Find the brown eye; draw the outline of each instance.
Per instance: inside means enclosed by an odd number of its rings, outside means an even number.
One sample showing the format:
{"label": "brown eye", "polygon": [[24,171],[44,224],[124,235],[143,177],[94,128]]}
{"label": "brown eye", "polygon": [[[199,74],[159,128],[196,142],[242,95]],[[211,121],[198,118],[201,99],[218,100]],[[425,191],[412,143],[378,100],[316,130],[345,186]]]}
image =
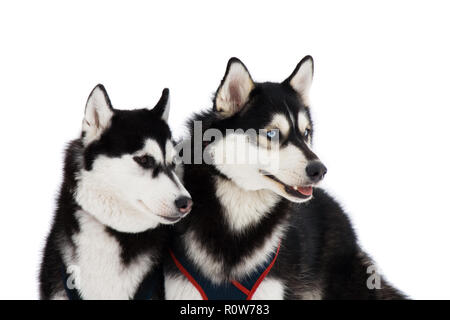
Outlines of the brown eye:
{"label": "brown eye", "polygon": [[132,159],[142,167],[146,169],[149,169],[154,167],[155,165],[155,159],[152,157],[148,155],[145,155],[141,156],[136,156]]}

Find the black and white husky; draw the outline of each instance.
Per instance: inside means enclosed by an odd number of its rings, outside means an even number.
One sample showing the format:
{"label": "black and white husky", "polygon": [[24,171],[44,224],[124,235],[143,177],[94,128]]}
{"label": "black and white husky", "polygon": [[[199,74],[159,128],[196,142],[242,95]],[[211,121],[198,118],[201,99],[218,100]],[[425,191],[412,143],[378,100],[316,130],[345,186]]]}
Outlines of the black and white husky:
{"label": "black and white husky", "polygon": [[154,109],[121,110],[113,109],[103,85],[97,85],[91,93],[87,102],[80,138],[71,142],[66,151],[63,183],[60,190],[55,217],[45,248],[40,275],[40,293],[42,299],[152,299],[162,297],[163,293],[160,264],[168,238],[167,225],[175,223],[190,212],[192,202],[189,194],[174,173],[174,148],[167,120],[169,109],[169,93],[166,88]]}
{"label": "black and white husky", "polygon": [[[388,284],[376,272],[376,268],[368,257],[360,248],[348,217],[335,200],[317,186],[326,173],[326,168],[311,149],[313,129],[310,113],[309,92],[313,76],[313,58],[304,57],[289,77],[281,83],[255,83],[242,62],[235,58],[230,59],[223,79],[215,95],[212,109],[195,116],[190,123],[191,142],[187,149],[190,157],[184,167],[184,183],[196,204],[190,215],[176,226],[177,233],[165,266],[165,295],[167,299],[387,299],[403,298],[402,294]],[[256,161],[240,162],[235,160],[245,154],[251,154],[256,151],[274,150],[277,157],[263,156]],[[193,160],[199,146],[210,162]],[[251,139],[248,132],[257,133]],[[195,142],[199,137],[203,140],[200,144]],[[198,133],[198,123],[202,129]]]}

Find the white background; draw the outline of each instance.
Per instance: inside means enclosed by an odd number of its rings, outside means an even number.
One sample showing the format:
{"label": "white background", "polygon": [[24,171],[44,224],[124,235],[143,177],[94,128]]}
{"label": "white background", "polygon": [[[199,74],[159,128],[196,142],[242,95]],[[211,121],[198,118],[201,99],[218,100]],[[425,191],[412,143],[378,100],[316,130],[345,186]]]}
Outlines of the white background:
{"label": "white background", "polygon": [[233,55],[242,59],[256,81],[280,81],[286,78],[304,55],[311,54],[315,59],[315,76],[312,92],[312,109],[316,127],[315,149],[329,169],[324,186],[339,199],[351,217],[363,248],[377,261],[383,272],[391,282],[413,298],[448,299],[449,275],[450,210],[448,190],[450,175],[449,132],[450,84],[449,10],[444,1],[374,1],[370,3],[359,1],[268,2],[262,1],[167,1],[157,5],[149,1],[108,1],[2,1],[0,5],[0,128],[1,150],[0,183],[0,298],[37,298],[37,276],[44,239],[48,231],[61,178],[63,150],[66,142],[79,135],[86,97],[98,81],[105,85],[116,108],[131,108],[154,105],[164,87],[171,88],[172,108],[170,123],[177,136],[182,136],[185,119],[195,111],[210,107],[210,99],[222,76],[228,59]]}

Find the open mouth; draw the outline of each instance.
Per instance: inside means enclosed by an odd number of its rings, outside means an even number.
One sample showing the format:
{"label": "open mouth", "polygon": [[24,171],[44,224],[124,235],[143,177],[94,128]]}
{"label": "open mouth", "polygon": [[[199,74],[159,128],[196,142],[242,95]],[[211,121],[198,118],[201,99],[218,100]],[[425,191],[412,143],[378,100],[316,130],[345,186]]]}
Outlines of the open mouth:
{"label": "open mouth", "polygon": [[310,186],[305,187],[297,186],[289,186],[285,185],[285,191],[289,194],[298,197],[303,198],[307,198],[311,196],[313,192],[313,188]]}
{"label": "open mouth", "polygon": [[270,179],[283,187],[286,193],[294,197],[300,198],[302,199],[306,199],[312,196],[313,190],[312,186],[291,186],[284,183],[274,176],[264,171],[260,171],[264,176]]}

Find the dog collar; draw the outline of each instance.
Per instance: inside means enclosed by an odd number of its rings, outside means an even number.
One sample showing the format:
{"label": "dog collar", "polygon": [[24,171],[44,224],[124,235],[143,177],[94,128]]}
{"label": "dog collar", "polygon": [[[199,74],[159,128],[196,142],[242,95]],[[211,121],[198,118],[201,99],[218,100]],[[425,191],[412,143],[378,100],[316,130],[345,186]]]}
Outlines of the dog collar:
{"label": "dog collar", "polygon": [[[157,297],[163,285],[164,280],[162,267],[159,266],[152,271],[153,272],[148,273],[139,286],[132,300],[150,300]],[[67,274],[65,266],[63,266],[62,271],[62,278],[65,291],[67,296],[69,300],[83,300],[80,293],[76,288],[70,289],[68,286],[69,274]]]}
{"label": "dog collar", "polygon": [[281,245],[281,240],[276,251],[272,253],[270,259],[267,259],[266,263],[258,267],[249,275],[239,281],[234,280],[221,284],[217,284],[213,283],[200,272],[197,267],[193,266],[189,259],[180,250],[170,250],[170,254],[172,261],[182,274],[187,278],[200,294],[203,300],[251,300],[255,292],[261,283],[271,270],[276,261]]}

